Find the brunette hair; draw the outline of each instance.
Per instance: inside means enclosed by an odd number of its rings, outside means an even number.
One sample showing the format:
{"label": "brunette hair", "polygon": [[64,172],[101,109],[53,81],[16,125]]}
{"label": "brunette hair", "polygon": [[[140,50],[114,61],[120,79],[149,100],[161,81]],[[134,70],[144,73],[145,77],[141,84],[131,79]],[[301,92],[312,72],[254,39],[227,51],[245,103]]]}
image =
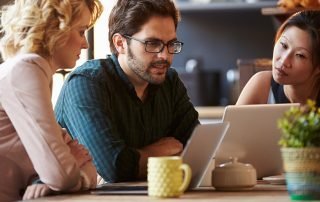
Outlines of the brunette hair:
{"label": "brunette hair", "polygon": [[119,0],[113,8],[109,17],[109,35],[110,49],[112,53],[118,55],[118,53],[113,43],[112,38],[114,34],[119,33],[122,35],[126,34],[130,36],[140,31],[142,26],[148,21],[151,17],[156,16],[170,17],[174,20],[175,28],[177,28],[178,21],[180,20],[180,13],[176,8],[172,0]]}

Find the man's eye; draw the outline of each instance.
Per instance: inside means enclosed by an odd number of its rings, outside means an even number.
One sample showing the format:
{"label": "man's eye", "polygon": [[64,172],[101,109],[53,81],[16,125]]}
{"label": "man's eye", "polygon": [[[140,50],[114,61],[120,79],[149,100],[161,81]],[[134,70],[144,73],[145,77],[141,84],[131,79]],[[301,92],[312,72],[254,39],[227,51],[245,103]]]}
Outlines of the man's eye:
{"label": "man's eye", "polygon": [[170,47],[174,47],[179,45],[179,42],[173,42],[169,43],[169,45]]}
{"label": "man's eye", "polygon": [[148,45],[151,46],[155,46],[155,47],[160,45],[161,43],[158,41],[148,41]]}

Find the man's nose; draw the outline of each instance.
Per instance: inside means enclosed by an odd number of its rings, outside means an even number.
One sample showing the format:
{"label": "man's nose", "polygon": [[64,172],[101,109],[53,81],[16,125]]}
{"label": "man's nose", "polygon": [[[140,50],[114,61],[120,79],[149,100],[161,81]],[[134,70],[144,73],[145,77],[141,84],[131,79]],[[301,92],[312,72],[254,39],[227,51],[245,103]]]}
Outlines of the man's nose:
{"label": "man's nose", "polygon": [[168,52],[168,48],[165,44],[162,49],[158,54],[158,57],[162,58],[166,60],[168,59],[166,58],[169,58],[171,54]]}

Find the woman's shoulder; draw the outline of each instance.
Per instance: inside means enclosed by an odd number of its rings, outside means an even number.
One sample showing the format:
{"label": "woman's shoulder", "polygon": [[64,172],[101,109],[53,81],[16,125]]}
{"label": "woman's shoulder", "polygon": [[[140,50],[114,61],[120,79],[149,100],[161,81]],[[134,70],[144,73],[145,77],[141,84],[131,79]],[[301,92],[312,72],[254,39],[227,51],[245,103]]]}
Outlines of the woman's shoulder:
{"label": "woman's shoulder", "polygon": [[246,86],[256,88],[263,88],[261,89],[269,88],[271,83],[272,77],[272,71],[262,71],[258,72],[251,77],[247,83]]}
{"label": "woman's shoulder", "polygon": [[264,80],[262,81],[267,80],[268,82],[271,81],[272,77],[272,71],[262,71],[258,72],[252,76],[252,79],[254,79],[259,81]]}
{"label": "woman's shoulder", "polygon": [[39,79],[49,81],[54,73],[49,64],[48,61],[39,55],[35,54],[31,54],[30,53],[26,54],[20,54],[14,57],[7,60],[2,64],[3,70],[2,72],[5,73],[1,76],[7,77],[11,82],[18,83],[18,81],[24,81],[28,80],[30,81],[34,81],[34,82]]}
{"label": "woman's shoulder", "polygon": [[2,65],[7,67],[8,68],[15,68],[13,69],[26,68],[36,66],[47,68],[51,69],[50,68],[49,62],[46,59],[39,55],[34,53],[26,53],[22,54],[19,54],[13,57],[6,60]]}
{"label": "woman's shoulder", "polygon": [[267,103],[267,101],[270,89],[270,86],[272,78],[272,72],[270,71],[262,71],[253,75],[249,80],[243,89],[238,99],[237,104],[263,104]]}
{"label": "woman's shoulder", "polygon": [[20,54],[19,54],[7,60],[9,61],[17,63],[21,62],[26,63],[33,63],[38,62],[36,61],[48,63],[48,61],[43,57],[38,54],[34,53],[22,53]]}

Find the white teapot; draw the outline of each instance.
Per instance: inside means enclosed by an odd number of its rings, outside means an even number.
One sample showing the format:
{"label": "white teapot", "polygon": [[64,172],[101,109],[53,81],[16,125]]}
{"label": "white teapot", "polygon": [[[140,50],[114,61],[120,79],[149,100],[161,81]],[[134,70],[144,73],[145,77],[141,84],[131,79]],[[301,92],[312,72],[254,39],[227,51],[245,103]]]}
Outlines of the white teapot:
{"label": "white teapot", "polygon": [[215,168],[212,172],[212,185],[216,190],[229,191],[235,191],[249,189],[253,188],[256,185],[257,181],[257,177],[255,168],[252,165],[248,164],[240,163],[237,158],[231,158],[231,161],[217,166]]}

